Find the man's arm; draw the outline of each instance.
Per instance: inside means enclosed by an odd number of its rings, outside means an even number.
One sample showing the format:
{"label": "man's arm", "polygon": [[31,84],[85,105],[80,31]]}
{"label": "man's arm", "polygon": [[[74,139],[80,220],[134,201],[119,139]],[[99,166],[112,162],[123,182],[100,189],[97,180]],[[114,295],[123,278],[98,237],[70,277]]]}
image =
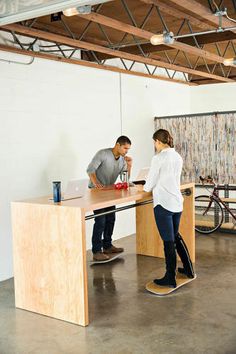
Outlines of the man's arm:
{"label": "man's arm", "polygon": [[91,181],[95,188],[103,188],[104,186],[97,180],[96,173],[90,173],[92,174],[88,174]]}
{"label": "man's arm", "polygon": [[88,166],[87,171],[88,174],[91,181],[95,188],[102,188],[103,186],[97,178],[96,173],[97,168],[101,165],[103,159],[102,158],[102,151],[98,151]]}
{"label": "man's arm", "polygon": [[132,163],[132,158],[128,156],[125,156],[124,160],[125,160],[127,167],[128,175],[130,178],[131,173]]}

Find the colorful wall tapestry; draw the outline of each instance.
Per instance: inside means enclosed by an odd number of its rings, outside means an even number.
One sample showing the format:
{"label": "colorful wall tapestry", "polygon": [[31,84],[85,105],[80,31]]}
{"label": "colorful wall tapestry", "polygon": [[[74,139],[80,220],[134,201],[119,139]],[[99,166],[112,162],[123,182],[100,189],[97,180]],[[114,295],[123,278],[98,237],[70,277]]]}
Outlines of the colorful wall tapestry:
{"label": "colorful wall tapestry", "polygon": [[206,176],[211,175],[219,183],[236,184],[236,111],[234,112],[221,112],[197,115],[192,115],[168,117],[155,117],[155,130],[162,128],[169,130],[174,139],[175,148],[180,154],[184,160],[182,176],[182,179],[186,181],[194,181],[199,184],[199,175]]}

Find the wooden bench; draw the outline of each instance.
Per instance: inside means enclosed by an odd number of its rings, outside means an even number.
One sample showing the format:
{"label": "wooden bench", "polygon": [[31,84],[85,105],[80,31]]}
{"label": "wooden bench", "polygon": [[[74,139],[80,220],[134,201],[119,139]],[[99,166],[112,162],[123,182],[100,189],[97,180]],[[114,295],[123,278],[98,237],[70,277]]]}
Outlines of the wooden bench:
{"label": "wooden bench", "polygon": [[222,201],[229,203],[236,203],[236,198],[221,198]]}

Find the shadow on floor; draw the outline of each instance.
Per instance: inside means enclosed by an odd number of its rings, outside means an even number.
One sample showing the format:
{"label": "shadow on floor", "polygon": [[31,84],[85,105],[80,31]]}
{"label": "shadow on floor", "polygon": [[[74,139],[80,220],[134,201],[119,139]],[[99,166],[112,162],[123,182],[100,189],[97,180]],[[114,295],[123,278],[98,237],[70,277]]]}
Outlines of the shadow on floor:
{"label": "shadow on floor", "polygon": [[[168,297],[158,298],[146,292],[145,287],[146,282],[164,273],[164,260],[151,257],[135,256],[135,237],[131,236],[119,240],[118,244],[124,246],[126,251],[122,256],[113,262],[92,267],[88,261],[88,280],[90,325],[86,328],[14,308],[14,284],[12,279],[0,283],[0,354],[151,354],[190,354],[236,354],[236,308],[235,304],[236,284],[235,268],[236,264],[236,239],[235,235],[217,233],[212,236],[196,235],[196,247],[197,253],[196,262],[197,280],[180,289]],[[87,257],[92,257],[90,252]]]}

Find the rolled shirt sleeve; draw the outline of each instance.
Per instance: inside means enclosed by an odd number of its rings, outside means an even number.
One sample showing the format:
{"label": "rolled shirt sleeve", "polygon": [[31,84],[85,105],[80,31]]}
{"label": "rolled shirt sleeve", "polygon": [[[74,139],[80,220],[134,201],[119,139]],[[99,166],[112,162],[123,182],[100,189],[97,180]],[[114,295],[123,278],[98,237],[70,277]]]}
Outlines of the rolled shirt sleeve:
{"label": "rolled shirt sleeve", "polygon": [[95,173],[98,168],[101,164],[103,160],[103,151],[101,150],[97,152],[90,163],[87,168],[87,173],[90,174]]}

